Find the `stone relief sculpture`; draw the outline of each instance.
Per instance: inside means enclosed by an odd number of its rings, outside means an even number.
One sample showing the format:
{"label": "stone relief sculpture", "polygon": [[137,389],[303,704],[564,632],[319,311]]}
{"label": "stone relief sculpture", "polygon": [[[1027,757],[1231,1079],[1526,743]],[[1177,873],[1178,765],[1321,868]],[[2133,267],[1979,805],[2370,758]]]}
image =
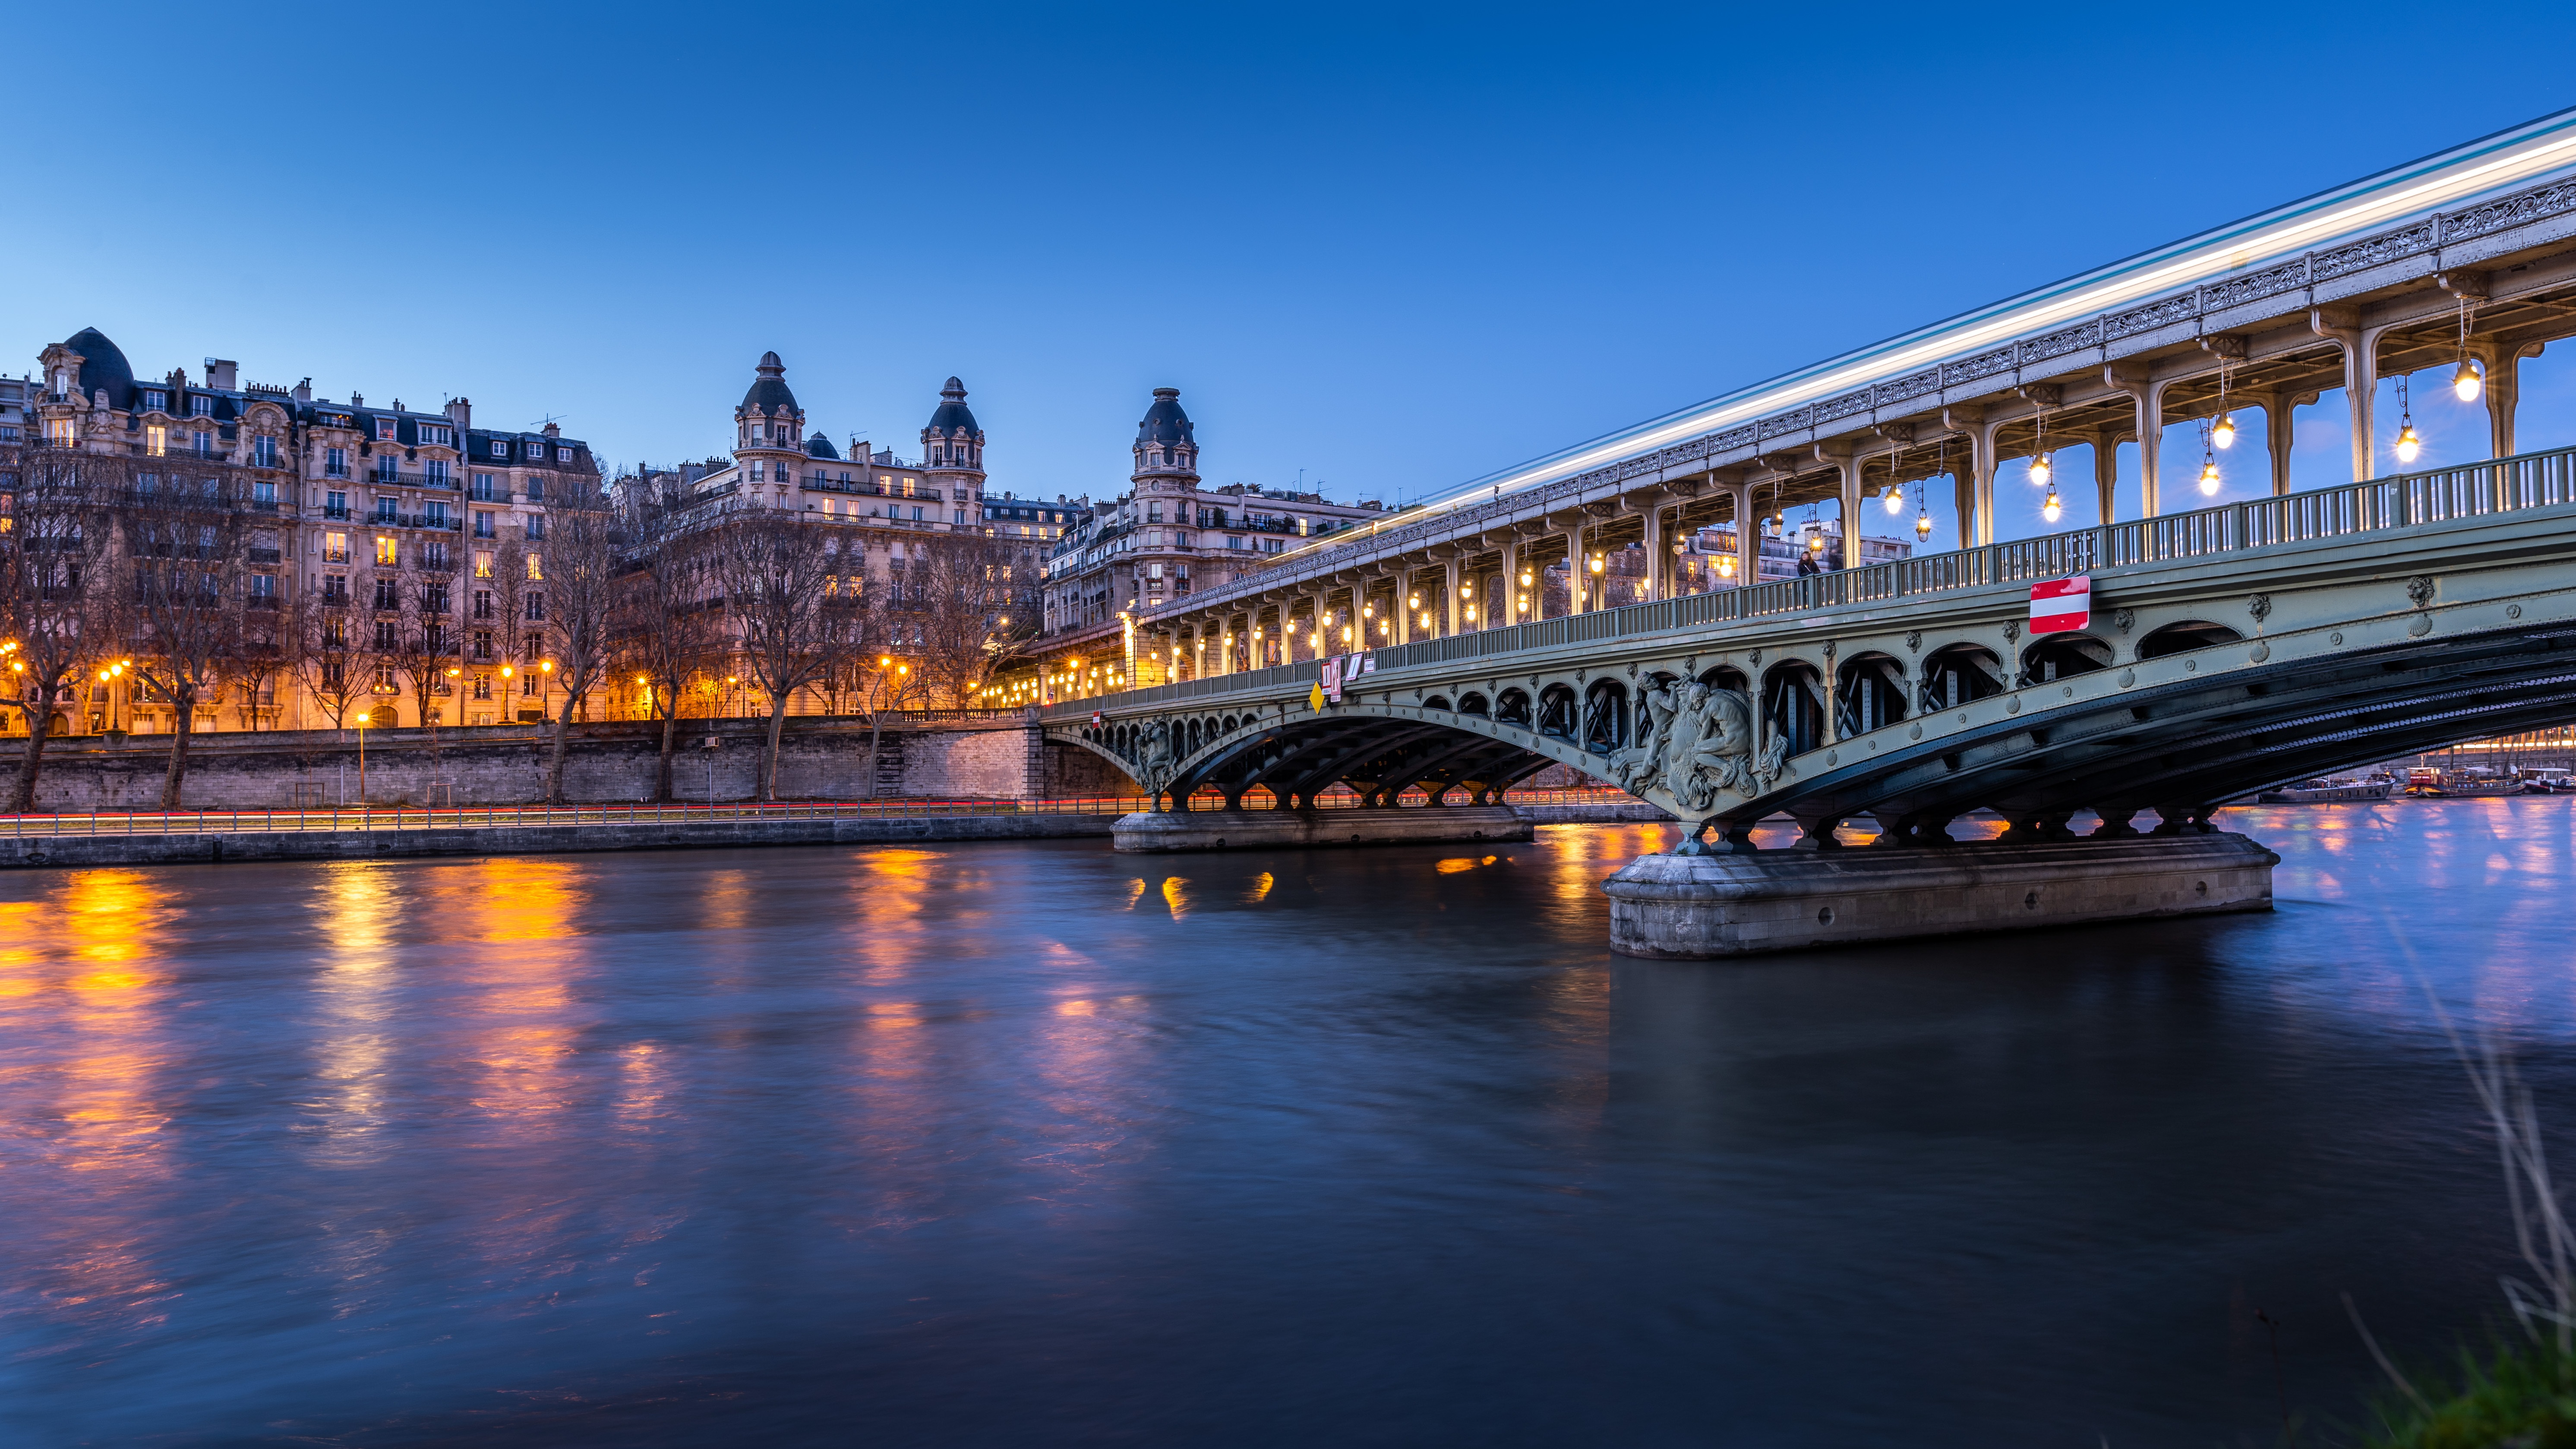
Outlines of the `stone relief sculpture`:
{"label": "stone relief sculpture", "polygon": [[1785,737],[1762,741],[1751,703],[1742,692],[1677,681],[1659,685],[1641,694],[1635,744],[1608,757],[1608,777],[1633,794],[1661,787],[1687,811],[1709,810],[1722,790],[1750,796],[1769,788],[1780,772],[1788,751]]}
{"label": "stone relief sculpture", "polygon": [[1146,726],[1139,740],[1136,764],[1138,777],[1148,793],[1157,797],[1169,785],[1175,758],[1169,725],[1159,718]]}

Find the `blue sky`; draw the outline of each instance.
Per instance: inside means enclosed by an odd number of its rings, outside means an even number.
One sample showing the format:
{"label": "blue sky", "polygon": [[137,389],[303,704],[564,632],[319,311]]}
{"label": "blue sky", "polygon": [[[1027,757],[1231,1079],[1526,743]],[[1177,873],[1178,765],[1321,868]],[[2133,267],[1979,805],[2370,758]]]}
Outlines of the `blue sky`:
{"label": "blue sky", "polygon": [[[0,328],[26,370],[44,343],[98,325],[148,374],[228,356],[251,378],[430,406],[461,392],[493,426],[555,418],[618,464],[716,452],[759,352],[775,348],[816,424],[912,452],[944,377],[960,374],[989,436],[993,487],[1030,495],[1116,491],[1151,387],[1180,387],[1212,482],[1322,483],[1335,496],[1413,498],[1813,360],[2575,102],[2563,61],[2576,27],[2566,6],[2403,7],[1637,7],[675,7],[500,6],[124,8],[112,40],[80,9],[23,8],[0,67],[25,121],[1,246]],[[2524,446],[2576,441],[2576,358],[2528,363]],[[2301,413],[2301,481],[2339,475],[2340,407]],[[2416,408],[2435,462],[2483,433],[2445,420],[2426,385]],[[1999,493],[2005,537],[2042,528],[2013,464]],[[2227,495],[2265,492],[2260,450],[2239,446]]]}

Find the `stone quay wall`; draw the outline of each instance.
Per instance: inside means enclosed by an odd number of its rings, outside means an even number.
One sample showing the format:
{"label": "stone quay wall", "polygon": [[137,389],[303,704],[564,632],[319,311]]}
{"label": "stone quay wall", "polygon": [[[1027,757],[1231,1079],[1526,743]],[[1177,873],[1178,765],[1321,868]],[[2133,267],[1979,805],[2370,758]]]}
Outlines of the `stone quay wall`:
{"label": "stone quay wall", "polygon": [[[1113,766],[1086,751],[1046,743],[1039,729],[1016,717],[886,729],[872,768],[869,729],[846,718],[790,717],[782,739],[779,792],[782,799],[853,800],[876,798],[999,799],[1133,793],[1134,787]],[[542,800],[552,741],[536,727],[366,730],[363,803],[391,806],[517,804]],[[358,731],[223,732],[193,738],[182,809],[253,810],[351,806],[361,803]],[[48,742],[36,805],[41,812],[158,809],[168,761],[168,736],[137,736],[115,745],[101,735]],[[660,741],[659,725],[650,721],[577,724],[566,749],[565,790],[570,803],[640,803],[652,799]],[[754,794],[765,720],[682,720],[674,754],[674,799],[689,803],[744,801]],[[25,750],[24,739],[0,741],[0,769],[14,776]]]}

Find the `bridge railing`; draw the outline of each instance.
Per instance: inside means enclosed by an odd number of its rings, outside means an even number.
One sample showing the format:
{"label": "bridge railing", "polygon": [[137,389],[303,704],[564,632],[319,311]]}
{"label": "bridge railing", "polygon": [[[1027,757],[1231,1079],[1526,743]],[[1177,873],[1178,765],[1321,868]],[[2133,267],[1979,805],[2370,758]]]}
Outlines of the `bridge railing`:
{"label": "bridge railing", "polygon": [[[1826,609],[1843,608],[2005,583],[2037,581],[2103,569],[2190,558],[2576,503],[2576,448],[2565,448],[2248,501],[2027,539],[1429,639],[1370,651],[1383,671]],[[1082,716],[1110,702],[1134,706],[1318,680],[1321,664],[1310,660],[1058,704],[1044,711],[1049,719]]]}

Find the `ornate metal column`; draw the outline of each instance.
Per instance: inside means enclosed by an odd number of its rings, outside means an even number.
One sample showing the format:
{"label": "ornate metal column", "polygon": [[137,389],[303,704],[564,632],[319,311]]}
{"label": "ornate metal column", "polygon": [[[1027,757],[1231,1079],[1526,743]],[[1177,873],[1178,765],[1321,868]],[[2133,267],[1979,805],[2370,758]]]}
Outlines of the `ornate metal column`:
{"label": "ornate metal column", "polygon": [[1523,623],[1523,615],[1516,605],[1519,594],[1518,574],[1519,544],[1518,538],[1516,534],[1506,536],[1499,545],[1504,604],[1502,614],[1504,624]]}
{"label": "ornate metal column", "polygon": [[2370,481],[2375,475],[2375,433],[2374,412],[2378,343],[2388,326],[2363,327],[2357,307],[2334,305],[2311,308],[2310,315],[2312,331],[2336,341],[2342,353],[2349,420],[2353,482]]}
{"label": "ornate metal column", "polygon": [[1842,567],[1847,569],[1859,566],[1861,560],[1860,533],[1863,457],[1851,442],[1817,444],[1815,450],[1818,460],[1835,464],[1839,472],[1839,525],[1843,538]]}
{"label": "ornate metal column", "polygon": [[2160,443],[2164,422],[2161,409],[2162,393],[2168,384],[2151,379],[2143,363],[2115,363],[2104,366],[2105,384],[2131,398],[2136,408],[2136,433],[2140,449],[2141,517],[2152,517],[2160,515]]}
{"label": "ornate metal column", "polygon": [[1649,600],[1659,600],[1669,596],[1668,576],[1669,566],[1668,554],[1664,544],[1662,521],[1663,507],[1659,502],[1650,505],[1642,511],[1647,568],[1644,597]]}
{"label": "ornate metal column", "polygon": [[1461,631],[1460,586],[1463,568],[1463,559],[1454,552],[1445,562],[1444,576],[1445,598],[1442,612],[1446,622],[1446,633],[1453,636]]}
{"label": "ornate metal column", "polygon": [[1580,525],[1564,533],[1568,551],[1569,593],[1569,614],[1579,614],[1589,609],[1588,584],[1586,580],[1583,544],[1584,529]]}
{"label": "ornate metal column", "polygon": [[1733,499],[1736,532],[1737,570],[1739,586],[1749,587],[1760,582],[1759,571],[1760,554],[1758,525],[1755,513],[1755,486],[1749,482],[1739,482],[1729,490]]}

